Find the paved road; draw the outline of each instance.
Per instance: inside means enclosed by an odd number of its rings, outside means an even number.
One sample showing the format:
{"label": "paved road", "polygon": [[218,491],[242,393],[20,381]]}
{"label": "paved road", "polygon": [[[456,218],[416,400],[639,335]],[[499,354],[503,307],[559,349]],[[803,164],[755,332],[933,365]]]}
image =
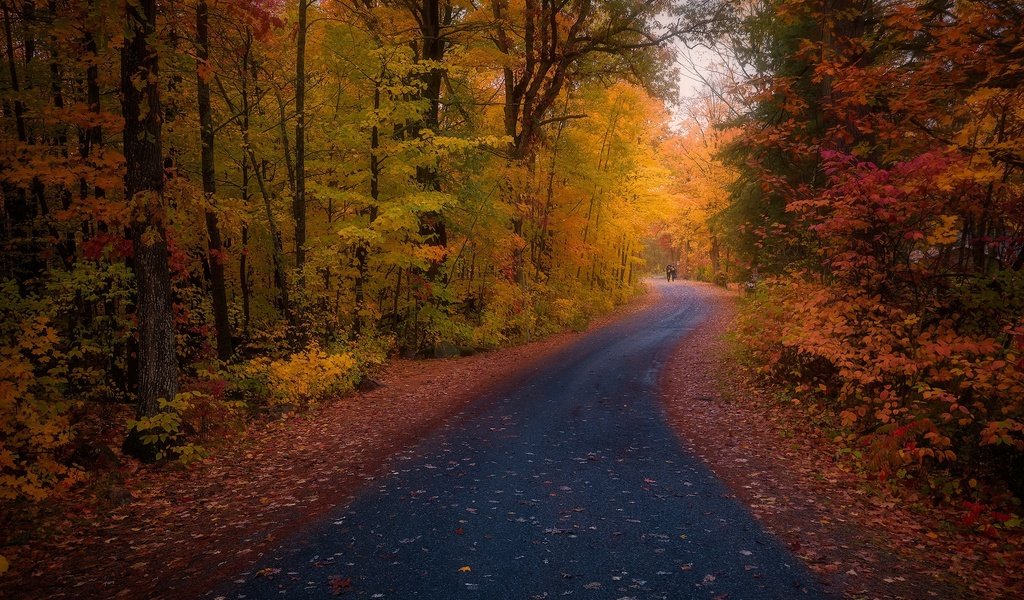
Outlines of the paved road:
{"label": "paved road", "polygon": [[296,533],[260,564],[264,575],[249,571],[207,596],[233,598],[330,598],[521,599],[566,597],[583,599],[820,598],[824,596],[804,567],[761,527],[702,462],[684,449],[668,426],[657,396],[658,372],[677,344],[713,310],[711,297],[697,284],[658,282],[661,299],[650,308],[582,337],[523,382],[481,399],[474,410],[392,464],[392,473],[337,513]]}

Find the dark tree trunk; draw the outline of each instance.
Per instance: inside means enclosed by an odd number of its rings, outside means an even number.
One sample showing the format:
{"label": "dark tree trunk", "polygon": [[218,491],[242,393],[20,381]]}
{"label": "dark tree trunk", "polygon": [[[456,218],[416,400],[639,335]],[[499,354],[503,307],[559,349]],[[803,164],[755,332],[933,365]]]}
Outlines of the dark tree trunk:
{"label": "dark tree trunk", "polygon": [[[363,324],[363,314],[365,306],[365,285],[368,279],[368,263],[369,249],[367,243],[359,242],[355,250],[355,256],[357,264],[357,276],[354,287],[355,315],[353,322],[353,335],[358,337],[362,332]],[[377,153],[379,146],[379,130],[376,120],[371,130],[370,173],[370,190],[371,204],[366,211],[369,223],[373,223],[377,216],[379,193],[380,165]],[[380,82],[376,82],[374,92],[374,108],[375,114],[380,108]],[[382,71],[380,80],[383,80],[384,73]]]}
{"label": "dark tree trunk", "polygon": [[[241,232],[242,238],[242,249],[239,260],[240,281],[243,306],[243,335],[248,339],[251,314],[251,296],[248,259],[249,245],[249,234],[248,225],[243,223]],[[247,30],[246,35],[246,42],[241,71],[241,91],[243,112],[242,117],[242,129],[247,132],[249,127],[248,72],[248,63],[249,47],[251,43],[251,35]],[[247,211],[251,200],[249,172],[250,162],[243,154],[242,161],[242,198]]]}
{"label": "dark tree trunk", "polygon": [[717,236],[711,235],[710,257],[712,272],[711,274],[713,278],[717,275],[720,270],[720,248]]}
{"label": "dark tree trunk", "polygon": [[[54,108],[60,113],[65,107],[62,85],[62,73],[59,63],[57,50],[59,43],[56,36],[50,35],[50,74],[51,94]],[[76,243],[73,231],[58,231],[55,225],[50,224],[51,236],[59,240],[57,244],[58,254],[65,269],[69,270],[73,267],[76,251]],[[65,159],[69,158],[68,137],[68,128],[67,124],[61,124],[58,128],[55,142],[61,157]],[[62,209],[66,210],[70,207],[71,197],[71,191],[62,183],[58,188],[58,199]],[[49,0],[48,7],[50,18],[58,18],[56,0]]]}
{"label": "dark tree trunk", "polygon": [[205,215],[209,249],[208,256],[218,357],[222,360],[228,360],[233,353],[225,279],[225,257],[215,205],[216,200],[215,159],[215,133],[212,115],[209,79],[212,75],[209,71],[209,14],[206,0],[198,0],[196,10],[197,44],[197,92],[201,142],[201,165]]}
{"label": "dark tree trunk", "polygon": [[[422,0],[420,19],[419,18],[422,42],[422,60],[439,64],[443,61],[446,48],[446,43],[442,36],[441,0]],[[423,116],[422,126],[437,135],[440,123],[440,94],[443,76],[443,69],[434,66],[423,75],[423,96],[427,101],[427,108]],[[419,215],[419,232],[428,246],[443,248],[447,247],[447,232],[443,216],[439,211],[431,211]],[[424,191],[437,191],[441,189],[438,169],[436,165],[418,166],[416,170],[417,181]],[[443,259],[439,258],[431,261],[427,273],[428,280],[434,282],[443,276]]]}
{"label": "dark tree trunk", "polygon": [[[239,259],[239,273],[242,301],[242,322],[243,336],[248,339],[251,311],[250,286],[248,268],[249,236],[248,225],[242,224],[241,231],[242,248]],[[242,181],[243,201],[247,208],[251,197],[248,191],[248,161],[243,157],[242,169],[243,173]]]}
{"label": "dark tree trunk", "polygon": [[304,279],[302,274],[305,263],[306,213],[305,156],[305,55],[308,23],[307,16],[310,0],[299,0],[298,14],[297,47],[295,93],[296,97],[295,188],[292,207],[295,224],[294,241],[297,281],[301,283]]}
{"label": "dark tree trunk", "polygon": [[[138,413],[139,418],[155,415],[160,411],[159,399],[174,399],[178,391],[178,381],[171,285],[163,201],[164,176],[161,140],[161,104],[159,92],[158,53],[149,42],[156,32],[157,0],[137,0],[126,5],[126,39],[122,50],[121,87],[122,114],[124,118],[125,198],[137,205],[132,231],[134,247],[133,267],[137,285],[138,352],[139,362]],[[139,429],[133,429],[125,443],[126,450],[143,459],[153,459],[160,448],[141,443]]]}
{"label": "dark tree trunk", "polygon": [[[99,58],[97,44],[95,38],[89,29],[90,23],[84,33],[84,41],[85,49],[90,58],[86,73],[86,96],[89,112],[95,115],[99,115],[101,111],[101,100],[99,82]],[[102,126],[98,124],[88,126],[81,136],[81,142],[80,151],[84,160],[88,164],[94,152],[99,151],[103,140],[103,133]],[[88,194],[88,185],[84,177],[81,182],[81,198],[85,199]],[[101,188],[95,187],[92,194],[99,199],[105,196],[105,191]],[[94,0],[90,0],[89,7],[91,12]]]}

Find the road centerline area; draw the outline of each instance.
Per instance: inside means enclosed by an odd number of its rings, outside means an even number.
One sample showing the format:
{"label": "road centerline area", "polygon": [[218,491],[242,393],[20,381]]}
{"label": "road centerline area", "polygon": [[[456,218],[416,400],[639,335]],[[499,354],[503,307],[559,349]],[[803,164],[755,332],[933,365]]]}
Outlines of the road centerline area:
{"label": "road centerline area", "polygon": [[658,373],[675,347],[711,313],[716,299],[696,284],[658,282],[659,299],[644,310],[586,335],[553,357],[528,379],[481,398],[476,406],[417,447],[396,457],[388,475],[358,495],[354,502],[297,531],[251,569],[207,595],[231,598],[324,598],[339,595],[366,598],[721,598],[817,598],[825,596],[803,565],[764,530],[701,460],[686,450],[667,423],[657,395]]}

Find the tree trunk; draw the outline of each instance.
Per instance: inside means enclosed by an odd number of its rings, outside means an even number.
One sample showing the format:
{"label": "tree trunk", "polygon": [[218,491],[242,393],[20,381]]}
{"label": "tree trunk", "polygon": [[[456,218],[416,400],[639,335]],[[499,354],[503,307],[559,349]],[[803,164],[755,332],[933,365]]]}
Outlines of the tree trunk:
{"label": "tree trunk", "polygon": [[[422,43],[422,60],[440,64],[443,60],[447,44],[441,36],[442,21],[440,7],[440,0],[422,0],[420,24]],[[443,75],[443,70],[439,67],[433,66],[423,76],[423,96],[427,101],[427,108],[423,116],[422,126],[437,135],[439,129],[440,119],[440,94]],[[447,231],[443,216],[439,211],[430,211],[419,215],[419,232],[427,246],[442,248],[447,247]],[[435,192],[441,189],[437,165],[417,166],[416,173],[417,181],[423,190]],[[443,276],[443,266],[444,258],[431,259],[426,275],[429,281],[434,282]]]}
{"label": "tree trunk", "polygon": [[208,239],[208,257],[218,357],[222,360],[228,360],[233,352],[225,280],[225,257],[215,205],[216,201],[215,158],[215,132],[213,124],[209,82],[212,75],[209,62],[209,23],[208,6],[206,0],[198,0],[196,11],[197,43],[197,93],[201,143],[201,166],[205,216]]}
{"label": "tree trunk", "polygon": [[[567,121],[563,120],[558,123],[555,137],[551,145],[551,154],[548,172],[545,201],[541,217],[537,266],[537,281],[546,280],[550,276],[553,265],[553,259],[551,255],[550,232],[550,218],[554,210],[554,183],[556,172],[559,147]],[[564,114],[568,115],[570,100],[570,95],[567,91]]]}
{"label": "tree trunk", "polygon": [[[88,110],[93,116],[98,116],[101,111],[101,102],[98,65],[100,61],[96,40],[88,27],[84,33],[85,50],[89,55],[88,65],[86,73],[86,87]],[[103,142],[103,133],[102,126],[98,124],[92,124],[82,134],[80,151],[84,161],[88,164],[93,152],[98,152]],[[84,176],[80,183],[81,197],[84,201],[88,194],[88,186]],[[105,191],[99,187],[94,187],[93,194],[97,199],[105,196]],[[95,0],[90,0],[89,7],[91,12]]]}
{"label": "tree trunk", "polygon": [[[124,119],[125,197],[138,206],[132,229],[134,248],[133,266],[138,290],[137,311],[139,346],[138,418],[149,417],[160,412],[159,399],[174,399],[178,391],[178,379],[171,292],[171,283],[163,201],[164,178],[161,139],[161,104],[159,92],[158,54],[150,42],[156,31],[157,17],[157,0],[137,0],[126,5],[126,38],[122,52],[121,85],[122,111]],[[151,444],[141,444],[141,431],[132,429],[126,444],[126,450],[143,459],[154,459],[160,449]]]}
{"label": "tree trunk", "polygon": [[295,179],[295,190],[292,207],[295,224],[294,239],[296,273],[296,280],[300,285],[303,280],[303,270],[305,262],[306,216],[305,153],[305,57],[307,33],[307,16],[310,0],[299,0],[298,17],[295,94],[296,102]]}
{"label": "tree trunk", "polygon": [[[65,107],[62,85],[62,71],[59,64],[59,57],[57,51],[59,44],[57,37],[50,35],[50,72],[51,94],[54,108],[60,113]],[[62,264],[66,270],[72,270],[76,254],[76,242],[74,232],[69,230],[59,231],[51,221],[50,228],[51,236],[59,240],[57,244],[58,251]],[[57,131],[56,144],[60,156],[65,160],[69,157],[68,138],[68,124],[60,124]],[[71,199],[71,192],[65,184],[59,184],[58,189],[58,199],[62,209],[66,210],[70,207]],[[49,0],[48,7],[50,18],[57,18],[58,14],[55,0]]]}
{"label": "tree trunk", "polygon": [[718,237],[712,234],[711,238],[710,255],[711,267],[712,271],[711,276],[713,281],[720,270],[720,254]]}
{"label": "tree trunk", "polygon": [[[371,204],[366,211],[369,219],[368,223],[373,223],[377,216],[377,204],[379,197],[380,164],[377,152],[379,145],[379,128],[376,120],[380,107],[380,80],[375,84],[374,93],[374,111],[375,119],[371,130],[370,175],[370,190]],[[361,334],[363,325],[363,311],[365,307],[365,285],[368,279],[368,261],[369,249],[365,242],[358,242],[355,254],[357,265],[357,276],[354,287],[355,315],[353,322],[353,335],[357,337]],[[382,70],[381,81],[384,74]]]}

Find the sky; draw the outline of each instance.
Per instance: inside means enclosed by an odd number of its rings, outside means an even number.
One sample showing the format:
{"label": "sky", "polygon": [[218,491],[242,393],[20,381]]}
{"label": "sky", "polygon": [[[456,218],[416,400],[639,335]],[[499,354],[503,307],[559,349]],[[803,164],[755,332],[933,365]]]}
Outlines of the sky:
{"label": "sky", "polygon": [[674,42],[678,55],[676,66],[678,73],[678,101],[675,106],[671,107],[673,115],[673,124],[677,125],[686,118],[686,105],[685,100],[697,96],[705,86],[704,80],[710,77],[711,73],[709,67],[714,62],[715,58],[713,54],[702,48],[690,49],[680,42]]}

